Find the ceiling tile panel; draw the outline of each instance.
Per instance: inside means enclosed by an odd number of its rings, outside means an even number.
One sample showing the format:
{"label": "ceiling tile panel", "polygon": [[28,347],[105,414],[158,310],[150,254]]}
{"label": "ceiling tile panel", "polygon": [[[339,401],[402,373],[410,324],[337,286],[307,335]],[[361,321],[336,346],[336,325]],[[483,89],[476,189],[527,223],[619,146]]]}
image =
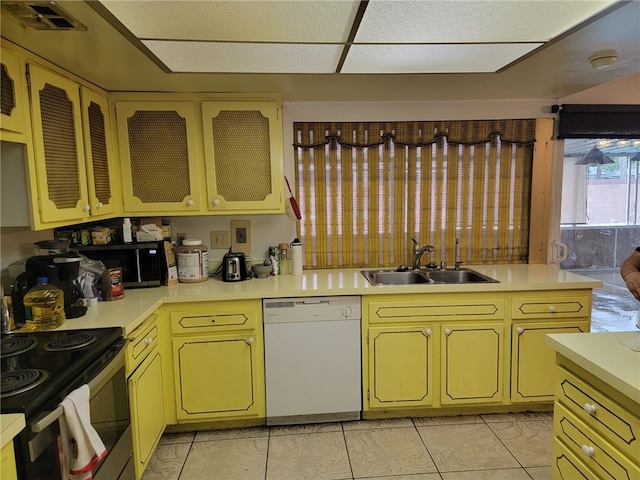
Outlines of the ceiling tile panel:
{"label": "ceiling tile panel", "polygon": [[272,42],[316,42],[346,42],[359,5],[358,0],[252,1],[151,1],[147,0],[123,1],[108,0],[100,2],[135,35],[142,39],[169,39],[225,41]]}
{"label": "ceiling tile panel", "polygon": [[614,3],[617,0],[564,0],[560,1],[538,0],[455,0],[420,0],[416,1],[400,0],[370,0],[355,38],[355,42],[394,43],[512,42],[526,42],[547,41],[569,29]]}
{"label": "ceiling tile panel", "polygon": [[542,44],[491,44],[485,45],[475,44],[473,45],[353,45],[350,49],[342,69],[342,73],[419,73],[427,71],[434,73],[465,73],[494,72],[523,55],[536,48]]}
{"label": "ceiling tile panel", "polygon": [[224,73],[233,72],[272,73],[276,72],[293,73],[334,73],[342,51],[342,45],[314,44],[262,44],[240,43],[184,42],[178,42],[149,40],[143,42],[172,72],[207,72]]}

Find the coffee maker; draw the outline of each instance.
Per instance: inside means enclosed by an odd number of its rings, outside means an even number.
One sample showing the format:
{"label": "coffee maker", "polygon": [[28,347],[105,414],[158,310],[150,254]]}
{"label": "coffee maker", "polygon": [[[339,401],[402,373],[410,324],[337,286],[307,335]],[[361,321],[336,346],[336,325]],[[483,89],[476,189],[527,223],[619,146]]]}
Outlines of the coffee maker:
{"label": "coffee maker", "polygon": [[37,277],[47,277],[49,283],[56,286],[62,290],[64,294],[64,298],[65,314],[66,318],[74,318],[82,316],[86,313],[86,307],[76,305],[78,299],[82,297],[81,289],[77,281],[79,271],[81,256],[75,253],[62,253],[64,254],[43,255],[39,255],[31,257],[27,260],[25,265],[26,283],[29,289],[35,285]]}

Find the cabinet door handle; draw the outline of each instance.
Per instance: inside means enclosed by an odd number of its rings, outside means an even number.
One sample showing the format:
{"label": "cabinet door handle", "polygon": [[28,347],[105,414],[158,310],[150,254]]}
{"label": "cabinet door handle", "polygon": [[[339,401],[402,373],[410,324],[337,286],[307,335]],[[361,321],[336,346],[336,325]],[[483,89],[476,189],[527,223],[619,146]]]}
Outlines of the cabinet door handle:
{"label": "cabinet door handle", "polygon": [[194,202],[192,199],[190,199],[187,201],[187,205],[189,206],[193,206]]}
{"label": "cabinet door handle", "polygon": [[584,406],[584,410],[588,413],[590,414],[594,414],[596,411],[596,407],[595,405],[586,403]]}
{"label": "cabinet door handle", "polygon": [[552,305],[549,308],[550,313],[555,313],[557,309],[556,310],[556,306]]}
{"label": "cabinet door handle", "polygon": [[217,199],[214,199],[212,203],[214,204],[212,205],[218,205],[220,204],[220,200],[216,198]]}
{"label": "cabinet door handle", "polygon": [[445,335],[448,336],[453,332],[451,330],[447,328],[447,329],[444,330]]}
{"label": "cabinet door handle", "polygon": [[83,210],[88,212],[90,210],[90,206],[89,204],[85,204],[82,208]]}
{"label": "cabinet door handle", "polygon": [[432,329],[428,328],[424,332],[426,336],[431,336],[432,334]]}
{"label": "cabinet door handle", "polygon": [[96,208],[99,209],[103,208],[103,204],[102,202],[98,202],[96,205]]}
{"label": "cabinet door handle", "polygon": [[250,344],[254,343],[254,339],[253,337],[249,337],[246,341],[247,344],[252,345]]}
{"label": "cabinet door handle", "polygon": [[149,345],[152,344],[154,339],[150,337],[150,338],[145,339],[145,344]]}
{"label": "cabinet door handle", "polygon": [[523,333],[524,331],[525,330],[521,327],[517,327],[517,329],[516,330],[519,335]]}
{"label": "cabinet door handle", "polygon": [[584,455],[591,457],[594,455],[595,451],[593,447],[586,445],[582,445],[581,448]]}

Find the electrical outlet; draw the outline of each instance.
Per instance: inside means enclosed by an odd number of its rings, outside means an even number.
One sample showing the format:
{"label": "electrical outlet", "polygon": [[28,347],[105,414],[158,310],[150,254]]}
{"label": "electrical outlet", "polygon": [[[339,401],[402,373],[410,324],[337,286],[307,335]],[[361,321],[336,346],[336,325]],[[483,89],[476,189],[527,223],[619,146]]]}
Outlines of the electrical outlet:
{"label": "electrical outlet", "polygon": [[176,236],[176,243],[178,247],[182,246],[182,242],[183,240],[188,238],[188,237],[187,233],[177,233]]}
{"label": "electrical outlet", "polygon": [[230,239],[228,231],[211,231],[210,234],[211,244],[211,248],[218,249],[228,249],[231,245]]}
{"label": "electrical outlet", "polygon": [[248,255],[251,253],[251,241],[250,220],[231,220],[230,224],[231,226],[231,246],[233,252],[242,252]]}

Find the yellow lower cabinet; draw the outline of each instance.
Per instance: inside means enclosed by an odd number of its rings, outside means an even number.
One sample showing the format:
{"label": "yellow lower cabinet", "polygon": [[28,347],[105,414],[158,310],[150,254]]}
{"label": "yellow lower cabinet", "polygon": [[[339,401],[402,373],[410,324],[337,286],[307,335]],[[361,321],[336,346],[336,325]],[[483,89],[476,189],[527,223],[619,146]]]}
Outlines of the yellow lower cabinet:
{"label": "yellow lower cabinet", "polygon": [[588,478],[609,478],[619,480],[634,480],[640,478],[640,467],[618,451],[608,442],[585,423],[558,402],[554,408],[554,435],[566,449],[574,454],[589,469],[595,472],[595,476]]}
{"label": "yellow lower cabinet", "polygon": [[134,452],[134,467],[136,479],[140,479],[161,437],[166,425],[164,406],[162,366],[161,353],[157,351],[148,356],[129,378],[128,384],[132,417],[132,432]]}
{"label": "yellow lower cabinet", "polygon": [[369,391],[365,403],[371,409],[384,409],[398,407],[411,407],[432,405],[432,329],[428,327],[415,327],[370,327],[368,337]]}
{"label": "yellow lower cabinet", "polygon": [[589,321],[550,325],[548,321],[535,323],[525,322],[512,325],[511,365],[511,402],[536,402],[553,400],[555,380],[555,351],[546,345],[544,338],[546,334],[563,333],[576,333],[589,331]]}
{"label": "yellow lower cabinet", "polygon": [[195,420],[211,420],[241,417],[264,416],[264,400],[260,383],[262,374],[257,371],[259,348],[252,333],[188,337],[173,339],[174,366],[177,406],[177,422]]}
{"label": "yellow lower cabinet", "polygon": [[0,477],[4,480],[17,480],[17,473],[15,459],[15,452],[14,448],[13,441],[9,441],[1,450]]}
{"label": "yellow lower cabinet", "polygon": [[503,360],[504,328],[502,323],[470,324],[444,324],[440,326],[441,372],[441,391],[440,400],[443,405],[493,403],[503,402]]}

